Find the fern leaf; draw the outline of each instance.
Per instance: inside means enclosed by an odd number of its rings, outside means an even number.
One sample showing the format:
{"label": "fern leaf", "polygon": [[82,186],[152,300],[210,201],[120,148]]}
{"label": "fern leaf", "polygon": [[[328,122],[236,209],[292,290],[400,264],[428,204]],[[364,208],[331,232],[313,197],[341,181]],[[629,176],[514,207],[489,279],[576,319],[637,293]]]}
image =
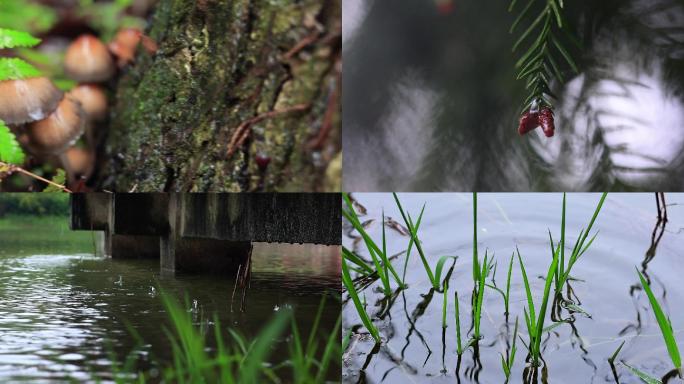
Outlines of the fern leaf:
{"label": "fern leaf", "polygon": [[16,140],[15,136],[4,123],[1,119],[0,122],[0,161],[13,164],[23,164],[25,157],[25,155],[21,148]]}
{"label": "fern leaf", "polygon": [[15,80],[34,77],[38,77],[42,75],[40,71],[30,64],[23,60],[18,58],[0,58],[0,81],[11,80]]}
{"label": "fern leaf", "polygon": [[39,39],[34,37],[28,33],[9,29],[0,28],[0,49],[22,47],[32,47],[37,45],[42,41]]}
{"label": "fern leaf", "polygon": [[[56,184],[60,185],[64,185],[65,184],[66,176],[65,171],[62,169],[57,169],[57,172],[53,177],[51,181]],[[47,192],[52,193],[59,192],[63,192],[63,190],[52,184],[48,184],[48,186],[41,192]]]}

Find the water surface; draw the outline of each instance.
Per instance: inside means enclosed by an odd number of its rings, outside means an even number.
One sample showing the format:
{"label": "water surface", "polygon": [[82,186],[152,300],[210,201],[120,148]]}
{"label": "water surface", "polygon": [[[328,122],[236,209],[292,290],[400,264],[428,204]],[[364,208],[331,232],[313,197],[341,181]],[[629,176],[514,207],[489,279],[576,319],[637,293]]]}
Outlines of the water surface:
{"label": "water surface", "polygon": [[[232,277],[201,275],[160,276],[158,260],[114,260],[95,256],[91,233],[84,232],[77,236],[58,226],[41,226],[41,220],[35,219],[30,226],[24,222],[21,227],[6,225],[0,233],[0,382],[21,380],[59,382],[73,380],[88,380],[93,377],[109,378],[111,370],[110,352],[114,352],[120,362],[128,354],[135,351],[143,360],[143,367],[152,368],[151,359],[170,362],[170,346],[162,329],[169,324],[159,296],[160,288],[182,300],[187,296],[194,323],[208,325],[210,336],[213,331],[212,314],[217,312],[222,325],[232,327],[249,338],[255,336],[280,308],[293,307],[301,331],[307,336],[321,299],[326,292],[330,293],[321,323],[323,337],[328,335],[340,313],[339,300],[333,297],[339,290],[339,247],[256,244],[253,255],[253,275],[250,288],[247,292],[244,312],[239,311],[239,302],[230,303],[234,282]],[[272,351],[280,363],[288,355],[287,338],[284,334],[282,339],[275,342]],[[128,322],[145,340],[140,347],[126,326]],[[339,380],[339,365],[333,364],[328,378]]]}
{"label": "water surface", "polygon": [[[627,341],[619,357],[645,371],[661,377],[673,367],[645,293],[641,290],[635,266],[647,274],[655,294],[670,317],[680,346],[684,344],[684,296],[682,252],[684,245],[684,194],[666,194],[669,222],[652,256],[647,256],[657,218],[654,194],[609,194],[593,230],[600,232],[592,246],[573,268],[571,286],[574,298],[592,317],[573,314],[574,322],[557,327],[543,338],[543,357],[546,361],[550,383],[615,383],[607,359],[623,340]],[[442,334],[442,293],[432,291],[420,259],[414,249],[405,275],[409,288],[399,293],[387,313],[375,321],[385,341],[377,351],[373,351],[373,340],[364,335],[355,335],[343,358],[343,381],[348,382],[424,382],[498,383],[504,381],[499,352],[505,354],[516,316],[520,318],[521,334],[526,341],[523,312],[526,301],[520,269],[515,263],[511,281],[510,317],[505,319],[502,295],[491,289],[485,289],[479,359],[475,359],[471,349],[464,353],[457,373],[456,335],[454,322],[453,289],[458,290],[461,313],[461,329],[464,341],[471,325],[472,257],[472,194],[398,194],[405,208],[416,218],[423,203],[428,202],[418,234],[433,268],[441,255],[458,255],[450,280],[447,330]],[[496,285],[504,288],[509,259],[516,246],[520,249],[538,309],[544,286],[541,275],[545,275],[551,260],[548,231],[559,239],[562,194],[478,194],[478,243],[481,260],[486,250],[497,259]],[[582,228],[587,226],[600,194],[569,194],[567,198],[567,256]],[[361,217],[362,222],[370,220],[368,230],[372,237],[380,242],[382,213],[401,222],[401,217],[390,194],[353,194],[367,210],[367,215]],[[363,291],[369,313],[376,316],[383,304],[378,281]],[[392,255],[406,250],[408,238],[395,230],[387,229],[388,253]],[[343,328],[346,332],[361,323],[350,300],[343,305]],[[510,382],[521,382],[526,349],[518,339],[518,353]],[[620,383],[638,383],[638,379],[619,367]],[[354,232],[345,227],[344,246],[355,248]],[[399,274],[403,273],[404,253],[392,262]],[[361,243],[356,243],[361,256],[371,258]]]}

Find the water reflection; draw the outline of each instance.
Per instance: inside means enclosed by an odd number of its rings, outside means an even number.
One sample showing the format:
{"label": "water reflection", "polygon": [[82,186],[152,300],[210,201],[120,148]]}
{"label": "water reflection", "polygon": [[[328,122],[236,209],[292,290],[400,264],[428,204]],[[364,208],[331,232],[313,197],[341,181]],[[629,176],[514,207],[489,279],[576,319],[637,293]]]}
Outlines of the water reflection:
{"label": "water reflection", "polygon": [[[600,233],[591,248],[573,267],[571,278],[562,296],[550,303],[550,317],[564,323],[548,331],[542,339],[543,367],[529,370],[524,363],[526,352],[521,340],[517,340],[518,354],[511,375],[511,382],[518,382],[525,376],[529,382],[554,383],[590,382],[616,382],[608,358],[624,340],[619,358],[643,370],[663,376],[671,370],[666,348],[647,299],[641,290],[631,289],[637,281],[635,266],[640,268],[646,256],[653,289],[671,320],[679,339],[684,325],[684,317],[674,304],[684,302],[684,293],[677,284],[684,268],[680,262],[684,239],[675,229],[683,226],[682,194],[669,194],[655,198],[655,194],[611,194],[608,198],[594,228]],[[442,328],[442,293],[432,289],[419,258],[414,256],[408,263],[406,277],[408,289],[396,292],[389,300],[384,299],[376,281],[360,292],[384,340],[380,347],[374,347],[372,340],[361,327],[353,305],[343,303],[343,329],[358,331],[344,354],[343,379],[348,382],[452,382],[475,383],[504,382],[500,357],[509,354],[515,318],[522,320],[526,300],[518,265],[513,268],[509,314],[505,313],[502,297],[492,289],[486,289],[481,324],[483,337],[476,350],[470,349],[461,356],[457,355],[453,290],[458,290],[462,337],[465,343],[473,329],[471,310],[472,267],[470,263],[472,238],[472,210],[470,194],[413,194],[400,196],[405,209],[415,214],[428,202],[419,233],[424,249],[432,265],[443,254],[459,255],[449,281],[450,289],[447,311],[447,329]],[[535,300],[539,302],[549,261],[548,228],[554,235],[560,232],[560,211],[562,196],[558,194],[479,194],[478,247],[496,253],[498,274],[490,275],[498,287],[505,286],[509,257],[517,245],[523,256]],[[599,195],[569,194],[568,198],[567,243],[566,255],[570,252],[577,236],[593,213]],[[398,216],[391,194],[354,194],[357,204],[366,208],[366,218],[381,221],[382,214]],[[388,253],[395,254],[406,249],[408,238],[398,231],[386,231]],[[619,363],[616,374],[624,384],[638,380]],[[367,230],[374,239],[380,239],[382,228],[378,225]],[[405,253],[393,262],[401,276]],[[355,233],[343,238],[344,245],[352,249]],[[522,321],[519,335],[527,343],[526,327]],[[668,227],[663,229],[666,205]],[[368,258],[368,254],[359,246],[360,255]]]}
{"label": "water reflection", "polygon": [[[254,264],[244,312],[229,310],[234,279],[215,276],[196,275],[160,276],[158,260],[115,260],[98,258],[90,253],[62,254],[57,243],[51,242],[52,254],[26,254],[17,250],[28,248],[22,240],[11,246],[4,244],[0,258],[0,381],[37,380],[52,382],[66,382],[89,379],[94,375],[106,380],[112,378],[111,351],[121,360],[132,351],[140,357],[142,368],[152,368],[151,357],[169,362],[171,350],[163,330],[168,320],[158,295],[159,287],[181,299],[186,296],[196,324],[203,325],[211,340],[213,336],[211,314],[217,313],[222,324],[236,328],[248,338],[257,334],[279,308],[292,307],[305,338],[313,325],[313,317],[324,294],[330,293],[321,321],[322,332],[329,333],[339,315],[339,256],[339,247],[256,244],[253,255]],[[289,355],[286,337],[273,344],[273,355],[279,358]],[[125,325],[129,324],[144,338],[144,343],[137,342]],[[339,370],[334,367],[329,370],[330,379],[338,379]],[[57,234],[42,233],[55,239],[60,239]]]}
{"label": "water reflection", "polygon": [[515,58],[510,52],[516,37],[507,32],[516,15],[507,12],[506,5],[496,0],[456,3],[451,13],[439,12],[440,1],[402,1],[346,1],[343,8],[345,72],[343,134],[345,158],[345,189],[357,191],[516,190],[680,190],[684,185],[684,100],[684,38],[679,27],[684,21],[684,6],[677,0],[623,0],[607,2],[579,1],[567,5],[565,13],[585,46],[580,74],[565,73],[567,84],[551,84],[558,99],[556,105],[557,135],[549,140],[538,130],[521,139],[515,130],[526,90],[515,78]]}

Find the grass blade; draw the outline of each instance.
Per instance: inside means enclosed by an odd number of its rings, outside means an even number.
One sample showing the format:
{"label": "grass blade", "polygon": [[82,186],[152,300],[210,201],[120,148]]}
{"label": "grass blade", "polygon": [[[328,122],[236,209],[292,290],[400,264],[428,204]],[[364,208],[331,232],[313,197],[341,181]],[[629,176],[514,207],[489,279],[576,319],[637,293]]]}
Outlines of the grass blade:
{"label": "grass blade", "polygon": [[681,358],[670,320],[664,313],[660,305],[654,295],[649,285],[639,270],[637,269],[638,274],[642,285],[647,295],[665,342],[670,357],[675,367],[679,370],[681,370]]}
{"label": "grass blade", "polygon": [[364,325],[369,331],[376,342],[377,345],[381,340],[377,328],[373,324],[367,313],[366,313],[362,304],[358,296],[358,294],[354,286],[345,260],[342,260],[342,270],[343,274],[342,279],[345,286],[351,298]]}

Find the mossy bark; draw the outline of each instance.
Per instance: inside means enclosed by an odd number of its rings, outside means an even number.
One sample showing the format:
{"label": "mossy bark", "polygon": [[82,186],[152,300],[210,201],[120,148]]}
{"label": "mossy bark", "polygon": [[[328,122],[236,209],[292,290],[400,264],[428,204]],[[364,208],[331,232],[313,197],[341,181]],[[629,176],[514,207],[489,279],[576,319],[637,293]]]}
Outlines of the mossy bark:
{"label": "mossy bark", "polygon": [[[126,69],[119,82],[98,183],[101,188],[116,191],[220,191],[287,190],[302,191],[340,189],[339,172],[335,171],[340,158],[340,134],[341,26],[341,0],[196,0],[159,0],[148,34],[158,43],[159,49],[154,55],[139,47],[135,64]],[[252,125],[250,137],[229,157],[228,144],[240,125],[264,114],[271,115]],[[261,172],[254,160],[257,152],[272,158],[265,172]],[[276,113],[302,104],[309,108],[287,113]]]}

